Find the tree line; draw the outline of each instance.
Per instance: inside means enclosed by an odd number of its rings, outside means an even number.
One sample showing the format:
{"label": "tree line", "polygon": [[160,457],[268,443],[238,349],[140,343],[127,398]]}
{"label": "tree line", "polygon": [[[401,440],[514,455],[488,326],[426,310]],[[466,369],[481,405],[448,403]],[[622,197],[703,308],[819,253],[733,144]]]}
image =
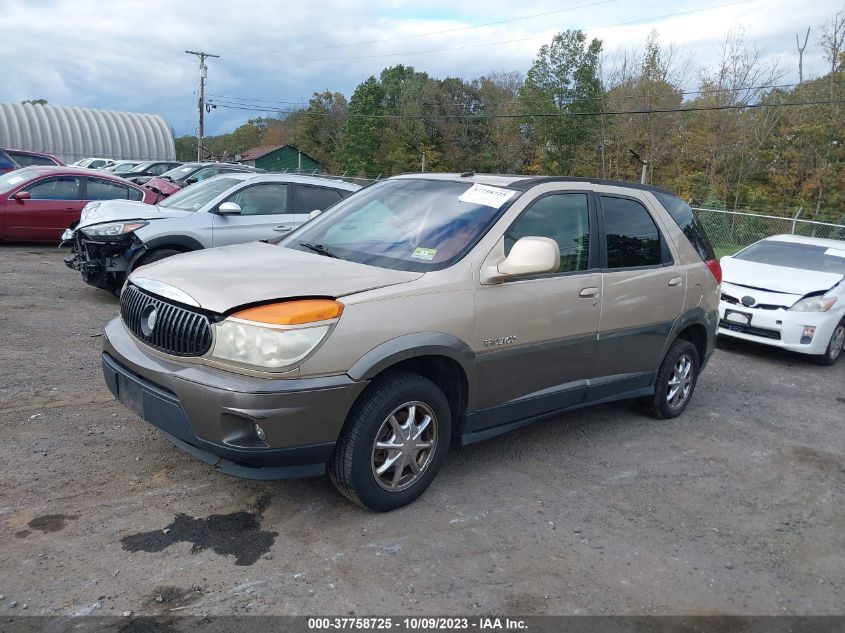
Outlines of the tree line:
{"label": "tree line", "polygon": [[[410,171],[465,171],[562,175],[639,181],[643,161],[647,182],[665,187],[696,203],[711,207],[782,212],[802,208],[804,217],[841,221],[845,216],[845,7],[821,28],[815,43],[821,47],[827,68],[816,78],[804,78],[803,49],[797,36],[800,82],[784,84],[785,70],[747,41],[742,30],[734,30],[725,37],[717,65],[696,71],[692,56],[676,46],[663,44],[654,31],[639,50],[624,51],[607,58],[602,40],[588,38],[578,29],[561,32],[540,48],[527,73],[497,72],[470,80],[456,77],[436,78],[407,65],[394,65],[360,83],[348,100],[341,92],[315,92],[306,106],[281,109],[274,116],[254,118],[228,135],[206,138],[205,151],[219,158],[230,158],[251,147],[290,143],[318,160],[325,172],[372,178]],[[197,155],[194,137],[177,138],[177,157],[188,160]],[[217,106],[266,109],[242,100]]]}

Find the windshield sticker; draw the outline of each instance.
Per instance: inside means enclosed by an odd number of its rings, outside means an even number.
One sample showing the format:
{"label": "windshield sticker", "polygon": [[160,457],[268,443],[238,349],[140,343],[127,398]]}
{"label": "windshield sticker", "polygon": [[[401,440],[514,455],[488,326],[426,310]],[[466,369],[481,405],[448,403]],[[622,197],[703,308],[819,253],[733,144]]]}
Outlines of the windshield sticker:
{"label": "windshield sticker", "polygon": [[479,184],[475,184],[457,198],[462,202],[478,204],[498,209],[510,199],[516,192],[511,190]]}
{"label": "windshield sticker", "polygon": [[24,179],[23,177],[19,176],[12,176],[7,179],[7,183],[13,185],[18,184],[18,183],[23,181]]}
{"label": "windshield sticker", "polygon": [[428,261],[433,260],[437,252],[437,249],[427,248],[423,248],[417,247],[412,254],[412,258],[422,259]]}
{"label": "windshield sticker", "polygon": [[845,250],[843,250],[832,248],[828,248],[823,254],[836,257],[845,258]]}

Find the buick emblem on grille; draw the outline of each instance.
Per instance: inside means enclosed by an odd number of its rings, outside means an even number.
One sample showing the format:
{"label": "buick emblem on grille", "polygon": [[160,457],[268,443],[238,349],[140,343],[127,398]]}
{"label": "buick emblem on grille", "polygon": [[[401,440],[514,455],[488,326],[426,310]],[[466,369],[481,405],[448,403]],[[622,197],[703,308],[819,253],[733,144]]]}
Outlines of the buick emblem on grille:
{"label": "buick emblem on grille", "polygon": [[145,336],[150,336],[154,329],[157,317],[158,316],[156,306],[151,305],[146,308],[141,316],[141,330]]}
{"label": "buick emblem on grille", "polygon": [[756,304],[756,300],[752,297],[746,295],[741,298],[741,304],[747,307],[751,307]]}

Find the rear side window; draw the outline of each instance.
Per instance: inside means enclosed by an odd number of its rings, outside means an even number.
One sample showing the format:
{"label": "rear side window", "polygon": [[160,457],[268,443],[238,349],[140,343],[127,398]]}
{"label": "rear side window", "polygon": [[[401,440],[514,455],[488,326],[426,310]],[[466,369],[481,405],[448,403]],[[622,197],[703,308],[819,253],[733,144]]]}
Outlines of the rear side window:
{"label": "rear side window", "polygon": [[47,158],[39,156],[25,155],[15,155],[14,158],[17,163],[22,166],[30,166],[34,165],[39,166],[55,166],[55,163]]}
{"label": "rear side window", "polygon": [[701,222],[687,203],[673,196],[658,192],[653,192],[653,194],[676,222],[688,240],[704,261],[717,259],[711,243]]}
{"label": "rear side window", "polygon": [[336,202],[341,199],[341,195],[335,190],[327,188],[316,187],[301,185],[294,186],[294,212],[304,214],[316,210],[324,210]]}
{"label": "rear side window", "polygon": [[128,187],[108,181],[96,179],[88,179],[86,199],[94,201],[99,200],[126,199],[130,199],[130,190]]}
{"label": "rear side window", "polygon": [[604,219],[606,240],[607,267],[612,269],[661,265],[662,259],[659,232],[651,216],[643,205],[632,199],[601,195],[601,205]]}
{"label": "rear side window", "polygon": [[547,237],[555,240],[559,244],[561,258],[559,272],[570,272],[587,270],[589,260],[589,211],[587,193],[565,193],[544,196],[532,204],[516,221],[505,234],[505,254],[508,255],[514,243],[522,237],[531,236]]}

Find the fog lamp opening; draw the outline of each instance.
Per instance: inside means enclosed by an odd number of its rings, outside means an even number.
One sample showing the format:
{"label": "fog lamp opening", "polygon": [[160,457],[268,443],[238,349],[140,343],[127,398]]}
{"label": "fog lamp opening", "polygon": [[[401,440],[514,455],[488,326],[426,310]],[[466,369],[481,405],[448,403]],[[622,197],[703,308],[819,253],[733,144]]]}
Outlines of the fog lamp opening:
{"label": "fog lamp opening", "polygon": [[811,343],[816,330],[816,326],[804,326],[802,335],[801,340],[801,344],[809,344]]}
{"label": "fog lamp opening", "polygon": [[254,426],[256,435],[261,442],[266,442],[266,436],[265,432],[262,427],[258,424],[256,423]]}

